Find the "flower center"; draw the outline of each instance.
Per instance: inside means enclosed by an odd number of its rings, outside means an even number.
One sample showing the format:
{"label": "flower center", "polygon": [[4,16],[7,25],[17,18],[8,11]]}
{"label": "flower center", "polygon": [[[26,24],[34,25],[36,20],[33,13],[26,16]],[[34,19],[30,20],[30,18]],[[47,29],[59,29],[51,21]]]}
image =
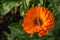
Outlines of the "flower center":
{"label": "flower center", "polygon": [[43,22],[39,19],[36,18],[34,21],[34,25],[35,24],[34,26],[39,25],[42,26]]}

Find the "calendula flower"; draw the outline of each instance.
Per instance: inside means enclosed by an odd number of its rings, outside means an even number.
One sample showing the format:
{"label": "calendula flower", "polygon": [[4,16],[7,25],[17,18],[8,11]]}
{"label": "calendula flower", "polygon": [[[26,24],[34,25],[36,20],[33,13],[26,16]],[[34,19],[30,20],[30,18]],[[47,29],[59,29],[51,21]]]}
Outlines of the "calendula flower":
{"label": "calendula flower", "polygon": [[24,30],[25,32],[26,30],[26,33],[30,34],[34,34],[36,31],[40,37],[41,37],[48,34],[48,30],[52,29],[54,24],[54,18],[52,14],[48,9],[41,6],[35,6],[37,7],[33,7],[31,8],[27,11],[25,16],[24,17],[24,21],[22,25],[22,26]]}

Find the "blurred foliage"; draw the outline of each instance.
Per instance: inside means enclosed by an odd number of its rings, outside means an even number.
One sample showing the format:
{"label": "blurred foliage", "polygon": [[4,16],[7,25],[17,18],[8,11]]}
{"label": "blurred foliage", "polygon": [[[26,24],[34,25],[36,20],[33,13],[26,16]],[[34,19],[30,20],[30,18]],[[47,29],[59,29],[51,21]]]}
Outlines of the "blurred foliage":
{"label": "blurred foliage", "polygon": [[[22,20],[21,18],[19,23],[15,22],[17,23],[12,23],[9,25],[10,31],[11,29],[11,34],[10,34],[5,33],[7,34],[4,33],[6,37],[7,35],[7,39],[10,40],[60,40],[60,34],[59,36],[60,32],[60,26],[59,28],[60,24],[60,4],[59,0],[0,0],[0,15],[5,15],[9,13],[13,8],[14,7],[20,6],[18,7],[20,8],[18,8],[20,12],[19,11],[20,15],[20,16],[24,16],[24,15],[29,8],[31,8],[32,4],[34,4],[36,6],[43,6],[47,8],[52,11],[55,18],[55,22],[54,29],[50,30],[47,36],[41,37],[38,36],[36,32],[34,35],[29,35],[24,32],[22,26],[23,18]],[[4,40],[5,40],[4,36],[3,39]]]}

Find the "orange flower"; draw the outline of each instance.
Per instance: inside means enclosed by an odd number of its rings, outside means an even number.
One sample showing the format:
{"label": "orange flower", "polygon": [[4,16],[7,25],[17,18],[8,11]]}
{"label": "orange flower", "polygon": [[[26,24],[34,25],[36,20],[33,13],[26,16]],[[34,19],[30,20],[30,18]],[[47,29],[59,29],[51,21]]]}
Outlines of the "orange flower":
{"label": "orange flower", "polygon": [[48,10],[48,9],[41,6],[37,6],[37,7],[30,8],[26,13],[25,18],[24,16],[24,21],[22,25],[23,29],[27,32],[25,33],[31,34],[35,34],[33,33],[38,32],[38,35],[42,37],[43,36],[48,34],[48,30],[52,29],[54,24],[54,18],[51,12],[49,11]]}

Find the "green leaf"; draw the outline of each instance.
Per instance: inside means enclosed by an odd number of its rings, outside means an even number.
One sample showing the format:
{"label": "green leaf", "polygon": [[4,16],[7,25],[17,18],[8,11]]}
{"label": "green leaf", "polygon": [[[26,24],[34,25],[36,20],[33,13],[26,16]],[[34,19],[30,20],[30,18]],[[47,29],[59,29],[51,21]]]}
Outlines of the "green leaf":
{"label": "green leaf", "polygon": [[29,4],[30,0],[26,0],[27,7],[28,5],[29,7]]}
{"label": "green leaf", "polygon": [[1,8],[0,6],[0,10],[2,15],[6,15],[16,4],[18,2],[11,1],[13,2],[4,2],[1,6],[3,7]]}
{"label": "green leaf", "polygon": [[22,3],[24,11],[24,13],[27,11],[28,7],[26,1],[27,0],[23,0]]}
{"label": "green leaf", "polygon": [[60,13],[57,13],[55,16],[55,22],[59,22],[60,20]]}
{"label": "green leaf", "polygon": [[58,4],[57,6],[58,2],[55,0],[47,0],[50,2],[50,6],[49,4],[48,9],[52,11],[53,13],[54,16],[57,12],[58,10]]}
{"label": "green leaf", "polygon": [[55,38],[53,37],[49,37],[51,38],[47,38],[47,40],[55,40]]}
{"label": "green leaf", "polygon": [[53,34],[53,30],[49,30],[48,35],[48,36],[52,36]]}

